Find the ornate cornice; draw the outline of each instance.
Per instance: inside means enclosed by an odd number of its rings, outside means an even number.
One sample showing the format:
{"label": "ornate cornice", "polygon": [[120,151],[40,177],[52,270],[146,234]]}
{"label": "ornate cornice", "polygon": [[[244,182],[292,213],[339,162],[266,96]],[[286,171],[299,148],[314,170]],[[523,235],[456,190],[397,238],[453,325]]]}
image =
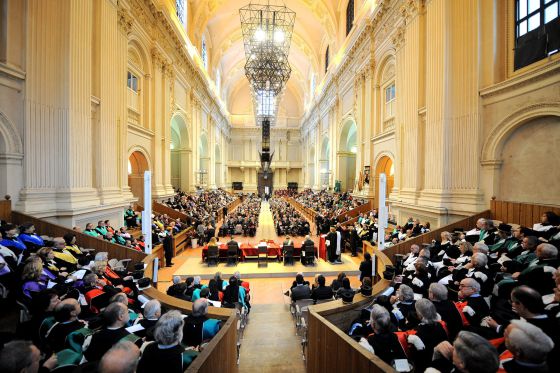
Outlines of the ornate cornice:
{"label": "ornate cornice", "polygon": [[124,34],[129,35],[132,29],[133,23],[134,23],[134,19],[130,12],[121,5],[119,5],[117,12],[118,22],[119,28]]}

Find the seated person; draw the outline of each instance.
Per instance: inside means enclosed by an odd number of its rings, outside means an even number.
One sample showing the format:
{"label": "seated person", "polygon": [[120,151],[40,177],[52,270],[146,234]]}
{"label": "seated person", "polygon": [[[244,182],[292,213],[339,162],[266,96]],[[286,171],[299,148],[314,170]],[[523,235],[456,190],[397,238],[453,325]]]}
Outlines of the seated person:
{"label": "seated person", "polygon": [[334,294],[332,288],[329,286],[325,286],[326,279],[323,275],[319,275],[317,279],[318,285],[318,286],[313,289],[311,293],[311,297],[315,302],[319,300],[321,300],[332,299]]}
{"label": "seated person", "polygon": [[389,365],[395,359],[406,359],[406,356],[402,347],[401,346],[397,337],[393,331],[393,326],[389,312],[383,307],[377,304],[374,304],[371,311],[370,324],[374,332],[367,337],[367,342],[372,349],[368,348],[365,344],[365,339],[360,341],[360,344],[368,349]]}
{"label": "seated person", "polygon": [[505,345],[508,350],[500,355],[501,364],[506,372],[548,372],[557,371],[557,367],[548,366],[549,353],[553,350],[554,344],[551,338],[544,333],[540,328],[523,320],[513,320],[506,329],[505,334]]}
{"label": "seated person", "polygon": [[291,293],[290,297],[293,303],[294,302],[303,299],[310,299],[311,297],[311,291],[309,287],[309,282],[305,283],[304,278],[302,274],[298,274],[297,276],[296,274],[296,286],[291,288]]}
{"label": "seated person", "polygon": [[338,299],[343,297],[343,293],[348,293],[349,291],[354,292],[350,284],[350,280],[348,277],[344,277],[342,281],[342,286],[339,288],[335,294],[335,299]]}
{"label": "seated person", "polygon": [[469,326],[474,330],[478,330],[481,324],[482,319],[490,315],[490,309],[484,298],[480,294],[480,284],[473,278],[464,278],[459,285],[459,305],[461,305],[460,311],[462,312],[462,317],[464,326]]}
{"label": "seated person", "polygon": [[429,366],[440,372],[452,372],[450,371],[469,373],[495,373],[498,369],[499,365],[498,354],[495,347],[491,345],[488,341],[479,335],[468,331],[461,331],[454,341],[453,345],[447,341],[442,342],[435,347],[433,360]]}
{"label": "seated person", "polygon": [[205,299],[198,299],[193,303],[192,312],[185,320],[183,331],[183,338],[182,340],[185,345],[195,347],[199,346],[203,343],[208,341],[217,334],[221,327],[221,321],[216,319],[211,319],[207,317],[208,309],[208,301]]}
{"label": "seated person", "polygon": [[137,318],[135,325],[139,325],[144,329],[133,332],[141,338],[145,338],[146,341],[153,341],[154,339],[153,333],[155,326],[157,322],[161,316],[161,303],[157,299],[153,299],[145,303],[143,310],[144,318]]}
{"label": "seated person", "polygon": [[123,304],[119,302],[115,302],[110,304],[103,312],[103,316],[106,324],[104,328],[97,332],[92,336],[90,344],[84,352],[84,355],[87,360],[91,362],[100,360],[103,355],[115,344],[130,334],[125,328],[128,323],[130,318],[128,308]]}
{"label": "seated person", "polygon": [[240,287],[236,277],[232,276],[229,280],[229,284],[227,286],[224,291],[222,302],[222,306],[226,308],[235,308],[235,304],[238,303],[245,308],[245,290],[241,285]]}
{"label": "seated person", "polygon": [[[29,341],[18,340],[14,340],[5,344],[0,352],[0,372],[9,373],[34,373],[39,371],[41,360],[41,351]],[[50,358],[43,363],[41,367],[41,371],[49,371],[54,369],[57,365],[57,358],[54,353]]]}
{"label": "seated person", "polygon": [[428,367],[432,357],[435,346],[444,341],[449,339],[446,331],[439,321],[439,316],[433,303],[427,299],[419,299],[415,304],[415,308],[417,315],[420,320],[420,324],[416,328],[416,334],[408,336],[407,340],[411,346],[410,351],[411,360],[414,361],[416,370],[422,372]]}
{"label": "seated person", "polygon": [[186,350],[180,345],[183,338],[183,319],[179,311],[174,310],[166,313],[157,322],[154,332],[155,341],[147,345],[139,362],[137,372],[142,373],[160,372],[179,373],[185,371],[192,361],[199,353],[193,350]]}
{"label": "seated person", "polygon": [[129,341],[121,341],[116,344],[104,354],[99,364],[98,369],[99,372],[107,373],[118,372],[136,372],[141,352],[139,348],[133,343]]}
{"label": "seated person", "polygon": [[80,305],[76,299],[68,298],[57,304],[54,311],[54,316],[57,323],[49,329],[46,335],[47,344],[53,352],[58,352],[66,348],[65,344],[66,338],[71,332],[84,328],[86,324],[78,319],[81,309]]}
{"label": "seated person", "polygon": [[187,288],[186,283],[181,281],[181,277],[179,276],[173,276],[173,284],[169,287],[167,291],[167,295],[168,295],[185,300],[190,300],[185,296],[186,286]]}
{"label": "seated person", "polygon": [[413,289],[403,283],[398,289],[396,295],[391,297],[391,303],[393,304],[393,308],[392,313],[398,322],[398,326],[400,330],[408,330],[414,328],[417,324],[414,322],[407,322],[409,314],[415,312],[415,305],[414,294]]}
{"label": "seated person", "polygon": [[448,300],[448,289],[444,285],[437,283],[431,283],[429,289],[429,299],[431,300],[442,320],[446,323],[449,335],[449,340],[453,340],[462,328],[463,325],[460,313],[452,301]]}

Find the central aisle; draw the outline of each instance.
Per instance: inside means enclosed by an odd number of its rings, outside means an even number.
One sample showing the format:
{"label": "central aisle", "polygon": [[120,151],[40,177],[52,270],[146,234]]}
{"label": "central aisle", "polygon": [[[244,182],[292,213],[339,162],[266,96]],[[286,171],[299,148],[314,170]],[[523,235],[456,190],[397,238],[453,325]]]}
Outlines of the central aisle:
{"label": "central aisle", "polygon": [[301,338],[296,336],[294,323],[287,304],[257,304],[252,307],[247,326],[241,343],[239,372],[246,373],[274,372],[305,373],[306,369],[301,350]]}
{"label": "central aisle", "polygon": [[275,230],[272,212],[271,212],[270,208],[270,204],[266,201],[261,202],[261,208],[259,216],[259,224],[256,233],[255,237],[257,241],[261,239],[275,239],[278,237]]}

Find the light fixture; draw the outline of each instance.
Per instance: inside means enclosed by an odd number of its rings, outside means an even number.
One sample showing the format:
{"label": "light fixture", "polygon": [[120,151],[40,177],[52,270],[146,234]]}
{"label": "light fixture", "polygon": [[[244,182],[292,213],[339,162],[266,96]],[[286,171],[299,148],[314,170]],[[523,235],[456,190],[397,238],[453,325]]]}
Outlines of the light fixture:
{"label": "light fixture", "polygon": [[282,30],[275,30],[273,40],[274,38],[274,43],[279,44],[283,43],[285,38],[284,33]]}
{"label": "light fixture", "polygon": [[288,61],[289,50],[295,19],[295,13],[284,5],[271,4],[271,0],[266,0],[266,4],[258,4],[251,2],[240,9],[240,17],[246,57],[245,73],[250,85],[254,102],[256,120],[262,127],[262,152],[259,152],[261,166],[265,176],[271,172],[270,165],[273,155],[270,151],[270,126],[274,123],[277,113],[276,107],[280,96],[291,74],[291,68]]}
{"label": "light fixture", "polygon": [[266,33],[260,28],[259,28],[255,31],[254,36],[255,41],[260,42],[264,41],[266,38]]}

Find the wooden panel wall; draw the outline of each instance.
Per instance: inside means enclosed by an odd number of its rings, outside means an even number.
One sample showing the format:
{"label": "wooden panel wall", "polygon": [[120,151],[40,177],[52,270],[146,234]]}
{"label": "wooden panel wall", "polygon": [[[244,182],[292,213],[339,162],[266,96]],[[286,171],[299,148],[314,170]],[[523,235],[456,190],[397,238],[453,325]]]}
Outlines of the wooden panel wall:
{"label": "wooden panel wall", "polygon": [[337,216],[337,221],[341,223],[353,218],[357,218],[361,212],[368,212],[372,210],[373,205],[371,201],[369,201],[364,204],[357,207],[345,213],[343,213]]}
{"label": "wooden panel wall", "polygon": [[132,262],[141,262],[146,256],[146,254],[133,249],[126,248],[123,246],[110,243],[102,239],[95,238],[82,233],[73,231],[72,229],[42,220],[19,212],[13,211],[12,214],[12,222],[19,225],[28,222],[32,222],[35,226],[38,234],[45,234],[54,237],[61,237],[65,234],[70,232],[75,234],[78,245],[85,248],[92,248],[99,252],[108,252],[110,258],[123,259],[132,259]]}
{"label": "wooden panel wall", "polygon": [[560,216],[560,207],[512,202],[508,201],[491,200],[491,214],[492,218],[507,223],[514,223],[526,227],[532,228],[533,224],[540,222],[542,213],[549,211],[553,211]]}
{"label": "wooden panel wall", "polygon": [[0,203],[0,220],[9,221],[11,220],[11,201],[7,200],[1,200]]}

